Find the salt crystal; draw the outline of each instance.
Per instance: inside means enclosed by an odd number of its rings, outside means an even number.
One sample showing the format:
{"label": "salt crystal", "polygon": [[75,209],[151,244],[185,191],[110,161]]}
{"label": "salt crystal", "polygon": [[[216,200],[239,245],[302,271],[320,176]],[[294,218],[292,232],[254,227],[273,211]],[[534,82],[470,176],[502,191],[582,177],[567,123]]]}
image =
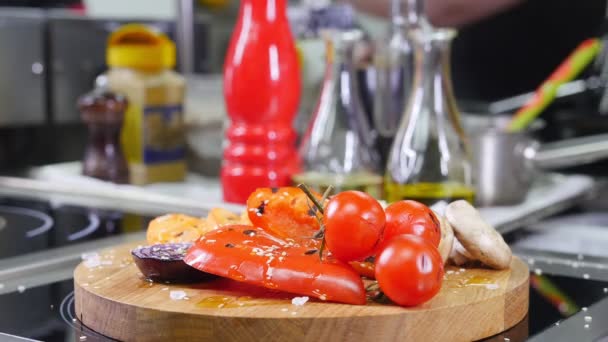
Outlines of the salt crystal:
{"label": "salt crystal", "polygon": [[495,290],[499,288],[499,286],[500,285],[492,283],[494,284],[487,284],[485,285],[486,289],[493,290]]}
{"label": "salt crystal", "polygon": [[0,290],[2,290],[4,288],[4,284],[0,283]]}
{"label": "salt crystal", "polygon": [[82,253],[81,255],[81,259],[84,261],[91,258],[99,258],[99,254],[95,252],[89,252],[87,253]]}
{"label": "salt crystal", "polygon": [[556,322],[555,325],[555,326],[559,326],[560,324],[560,322]]}
{"label": "salt crystal", "polygon": [[585,322],[590,323],[592,322],[592,317],[590,316],[585,316],[584,319]]}
{"label": "salt crystal", "polygon": [[287,308],[282,308],[281,310],[282,312],[286,312],[290,310]]}
{"label": "salt crystal", "polygon": [[170,288],[166,287],[161,289],[163,290],[161,291],[166,291]]}
{"label": "salt crystal", "polygon": [[52,303],[50,306],[51,311],[53,308],[54,310],[54,306]]}
{"label": "salt crystal", "polygon": [[80,336],[79,339],[81,341],[86,341],[87,339],[87,337],[85,336]]}
{"label": "salt crystal", "polygon": [[589,329],[590,325],[589,324],[585,324],[584,327],[585,329]]}
{"label": "salt crystal", "polygon": [[537,267],[534,271],[535,274],[539,276],[542,275],[542,270],[538,268]]}
{"label": "salt crystal", "polygon": [[608,293],[608,288],[605,288],[603,289],[604,293]]}
{"label": "salt crystal", "polygon": [[97,267],[101,265],[101,260],[100,256],[96,253],[85,253],[81,256],[84,261],[84,266],[88,268],[93,268]]}
{"label": "salt crystal", "polygon": [[309,297],[308,296],[304,296],[302,297],[294,297],[292,300],[292,305],[301,306],[303,306],[309,299]]}
{"label": "salt crystal", "polygon": [[451,275],[452,274],[455,272],[452,270],[448,270],[446,273]]}
{"label": "salt crystal", "polygon": [[588,308],[586,307],[582,307],[582,309],[581,309],[583,312],[587,312]]}
{"label": "salt crystal", "polygon": [[76,323],[78,321],[76,320],[78,319],[74,318],[73,317],[72,322]]}
{"label": "salt crystal", "polygon": [[583,275],[584,280],[585,279],[589,279],[590,277],[590,275],[586,273],[584,274]]}
{"label": "salt crystal", "polygon": [[173,300],[181,300],[187,297],[186,293],[184,291],[170,291],[170,298]]}
{"label": "salt crystal", "polygon": [[506,342],[510,342],[510,338],[505,337],[504,340]]}
{"label": "salt crystal", "polygon": [[535,264],[535,260],[533,258],[529,258],[528,260],[528,264],[530,265],[534,265]]}
{"label": "salt crystal", "polygon": [[290,315],[295,315],[298,313],[294,311],[290,313],[292,314]]}
{"label": "salt crystal", "polygon": [[24,285],[19,285],[17,288],[18,292],[21,293],[25,292],[26,288]]}
{"label": "salt crystal", "polygon": [[463,268],[460,268],[459,270],[460,272],[464,272],[467,271]]}

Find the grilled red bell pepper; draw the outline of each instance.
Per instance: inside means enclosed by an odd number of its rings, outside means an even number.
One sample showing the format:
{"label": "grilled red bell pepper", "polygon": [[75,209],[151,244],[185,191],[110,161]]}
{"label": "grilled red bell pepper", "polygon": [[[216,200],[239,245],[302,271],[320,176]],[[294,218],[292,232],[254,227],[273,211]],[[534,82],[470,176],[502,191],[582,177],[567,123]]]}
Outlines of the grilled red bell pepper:
{"label": "grilled red bell pepper", "polygon": [[189,265],[205,272],[251,284],[292,293],[314,297],[324,300],[352,304],[366,304],[366,295],[364,285],[359,275],[349,265],[325,256],[321,261],[318,254],[319,241],[313,239],[296,241],[291,239],[284,239],[274,236],[260,228],[240,225],[231,225],[222,227],[205,234],[188,252],[184,260]]}

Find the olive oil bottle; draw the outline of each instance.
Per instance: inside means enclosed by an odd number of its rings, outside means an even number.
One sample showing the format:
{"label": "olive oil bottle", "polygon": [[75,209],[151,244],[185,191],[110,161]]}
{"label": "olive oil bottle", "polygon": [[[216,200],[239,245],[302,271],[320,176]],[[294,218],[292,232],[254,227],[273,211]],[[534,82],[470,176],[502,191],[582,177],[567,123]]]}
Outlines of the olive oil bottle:
{"label": "olive oil bottle", "polygon": [[308,128],[302,139],[299,151],[303,162],[303,172],[291,176],[294,183],[304,183],[321,192],[331,185],[335,191],[360,190],[378,198],[382,196],[382,179],[380,156],[374,147],[375,132],[371,127],[360,100],[359,88],[356,75],[357,71],[354,56],[355,45],[363,38],[362,32],[357,30],[348,31],[331,31],[325,36],[326,44],[326,71],[319,97]]}
{"label": "olive oil bottle", "polygon": [[464,199],[470,202],[474,202],[474,190],[472,185],[471,162],[466,136],[460,124],[459,113],[453,96],[450,72],[450,46],[456,32],[449,29],[436,29],[426,25],[421,25],[408,31],[414,50],[414,79],[411,93],[388,158],[384,181],[385,199],[389,202],[405,199],[416,200],[431,205],[444,201],[448,202],[459,199]]}

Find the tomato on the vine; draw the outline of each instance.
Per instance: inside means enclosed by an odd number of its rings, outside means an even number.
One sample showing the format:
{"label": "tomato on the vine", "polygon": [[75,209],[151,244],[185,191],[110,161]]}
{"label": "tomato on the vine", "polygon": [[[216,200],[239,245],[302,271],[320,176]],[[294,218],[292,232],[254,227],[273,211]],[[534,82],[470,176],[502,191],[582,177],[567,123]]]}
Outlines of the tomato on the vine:
{"label": "tomato on the vine", "polygon": [[386,217],[386,223],[383,236],[383,244],[389,241],[396,236],[404,234],[410,234],[419,236],[428,241],[434,246],[438,247],[441,237],[440,223],[438,219],[430,208],[423,204],[412,200],[402,200],[391,204],[385,209]]}
{"label": "tomato on the vine", "polygon": [[444,274],[443,261],[436,247],[419,236],[411,235],[400,235],[387,242],[376,257],[375,272],[376,279],[384,294],[394,302],[403,306],[414,306],[426,302],[436,295],[440,290]]}
{"label": "tomato on the vine", "polygon": [[347,262],[365,259],[372,254],[381,237],[385,224],[385,213],[378,201],[368,194],[360,191],[344,191],[332,197],[325,208],[323,220],[325,227],[325,240],[328,249],[336,259]]}

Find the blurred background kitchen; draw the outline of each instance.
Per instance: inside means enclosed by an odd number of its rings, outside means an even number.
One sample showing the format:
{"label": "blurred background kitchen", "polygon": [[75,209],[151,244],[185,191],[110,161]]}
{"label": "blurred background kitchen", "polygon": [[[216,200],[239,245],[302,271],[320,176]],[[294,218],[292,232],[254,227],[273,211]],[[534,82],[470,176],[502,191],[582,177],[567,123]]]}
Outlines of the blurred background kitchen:
{"label": "blurred background kitchen", "polygon": [[[207,0],[193,1],[162,0],[138,1],[27,1],[1,1],[0,18],[1,70],[5,78],[0,95],[2,114],[0,118],[0,167],[4,174],[29,175],[32,167],[75,161],[83,159],[88,134],[76,104],[79,97],[93,88],[97,77],[106,71],[106,43],[111,32],[126,23],[145,23],[166,34],[177,45],[177,62],[175,68],[186,80],[184,111],[188,169],[193,174],[215,177],[219,175],[223,129],[227,118],[222,90],[222,70],[225,55],[238,14],[238,1]],[[430,18],[444,24],[458,26],[459,31],[452,45],[451,66],[455,97],[462,113],[513,113],[525,103],[527,93],[532,92],[584,39],[602,36],[605,25],[606,1],[588,0],[582,5],[575,5],[567,1],[540,1],[517,1],[503,9],[467,18],[462,8],[439,8]],[[300,136],[305,131],[317,101],[325,66],[325,46],[319,34],[321,28],[361,29],[365,36],[358,45],[357,70],[361,91],[358,95],[367,113],[373,110],[374,54],[387,44],[391,36],[391,9],[389,5],[362,5],[354,1],[355,9],[348,2],[310,1],[289,1],[288,18],[302,61],[302,94],[294,126]],[[606,132],[608,128],[602,73],[604,62],[601,57],[576,78],[583,81],[568,85],[542,115],[544,125],[538,136],[543,142]],[[602,176],[608,163],[599,162],[566,170]],[[40,177],[59,174],[59,167],[42,169]]]}

